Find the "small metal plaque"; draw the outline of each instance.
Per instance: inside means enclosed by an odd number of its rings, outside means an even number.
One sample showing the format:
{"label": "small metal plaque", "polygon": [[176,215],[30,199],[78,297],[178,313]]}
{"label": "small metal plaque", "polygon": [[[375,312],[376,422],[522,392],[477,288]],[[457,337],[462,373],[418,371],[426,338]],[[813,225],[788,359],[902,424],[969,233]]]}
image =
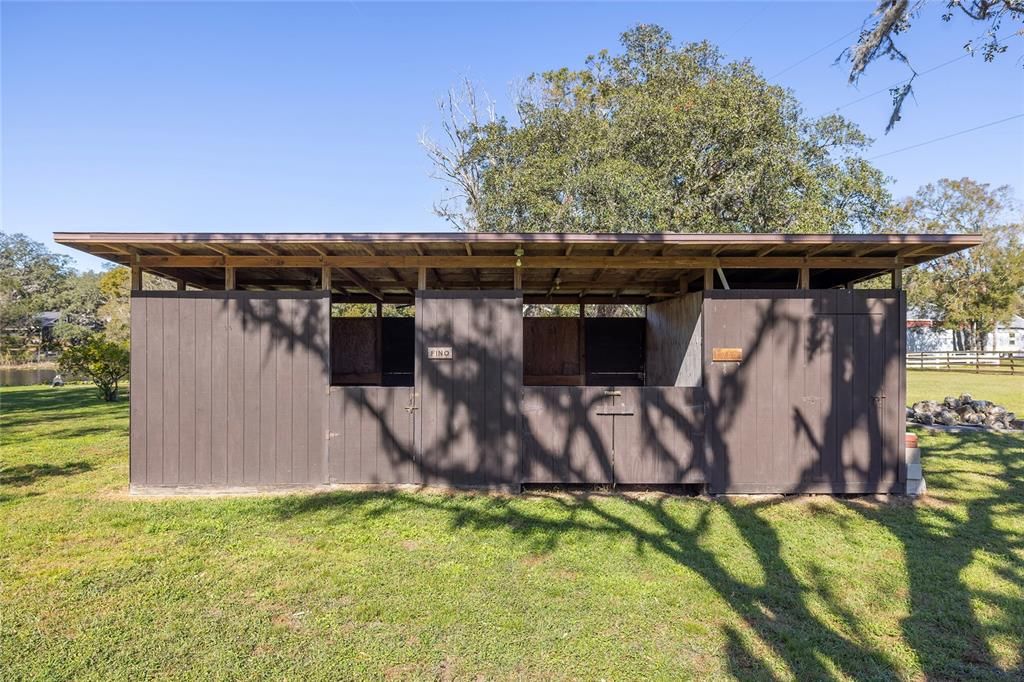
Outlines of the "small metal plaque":
{"label": "small metal plaque", "polygon": [[743,350],[740,348],[722,348],[714,347],[712,353],[712,358],[713,362],[740,362],[743,358]]}
{"label": "small metal plaque", "polygon": [[428,359],[437,360],[449,360],[453,358],[453,352],[452,347],[427,347],[427,355]]}

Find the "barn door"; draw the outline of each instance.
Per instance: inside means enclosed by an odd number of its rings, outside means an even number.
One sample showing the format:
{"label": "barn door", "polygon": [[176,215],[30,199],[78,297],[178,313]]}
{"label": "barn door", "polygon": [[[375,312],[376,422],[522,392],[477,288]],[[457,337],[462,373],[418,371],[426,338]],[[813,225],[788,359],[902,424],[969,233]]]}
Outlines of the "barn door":
{"label": "barn door", "polygon": [[329,415],[329,469],[331,483],[363,483],[404,484],[421,482],[414,444],[416,417],[414,387],[336,386],[330,388]]}
{"label": "barn door", "polygon": [[834,373],[832,386],[834,413],[832,426],[838,445],[838,466],[835,475],[847,485],[858,489],[875,487],[882,478],[885,461],[883,454],[886,415],[891,407],[885,379],[885,320],[881,314],[838,314],[836,318],[836,344],[834,350]]}
{"label": "barn door", "polygon": [[891,292],[832,290],[803,292],[706,292],[704,306],[707,455],[712,492],[886,492],[895,489],[900,463],[902,411],[900,297]]}
{"label": "barn door", "polygon": [[519,483],[520,471],[519,423],[522,382],[522,296],[506,291],[476,291],[470,292],[418,291],[416,299],[416,448],[424,482],[430,484],[473,486],[511,486]]}
{"label": "barn door", "polygon": [[523,389],[522,412],[523,481],[528,483],[613,484],[613,415],[597,413],[610,409],[610,396],[605,395],[606,388],[585,386],[528,386]]}

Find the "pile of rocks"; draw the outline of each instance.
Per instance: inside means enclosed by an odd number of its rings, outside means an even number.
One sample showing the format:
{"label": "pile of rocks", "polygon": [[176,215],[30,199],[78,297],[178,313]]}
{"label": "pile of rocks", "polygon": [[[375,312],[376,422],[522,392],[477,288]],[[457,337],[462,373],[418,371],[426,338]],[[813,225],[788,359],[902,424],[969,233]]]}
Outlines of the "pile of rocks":
{"label": "pile of rocks", "polygon": [[1024,428],[1024,422],[1016,419],[1016,415],[1005,408],[989,401],[975,400],[968,394],[963,394],[958,397],[948,396],[941,402],[929,400],[918,402],[907,408],[906,414],[908,422],[926,425],[971,426],[1000,430]]}

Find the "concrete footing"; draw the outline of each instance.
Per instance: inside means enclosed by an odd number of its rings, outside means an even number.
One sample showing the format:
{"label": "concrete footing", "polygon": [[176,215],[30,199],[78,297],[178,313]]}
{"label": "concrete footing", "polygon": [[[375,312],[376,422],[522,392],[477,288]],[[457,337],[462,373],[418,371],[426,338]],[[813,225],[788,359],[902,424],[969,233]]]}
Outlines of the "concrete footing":
{"label": "concrete footing", "polygon": [[926,493],[926,486],[921,463],[921,451],[918,445],[918,440],[916,434],[907,434],[906,438],[905,459],[907,468],[906,487],[906,495],[913,497],[921,496]]}

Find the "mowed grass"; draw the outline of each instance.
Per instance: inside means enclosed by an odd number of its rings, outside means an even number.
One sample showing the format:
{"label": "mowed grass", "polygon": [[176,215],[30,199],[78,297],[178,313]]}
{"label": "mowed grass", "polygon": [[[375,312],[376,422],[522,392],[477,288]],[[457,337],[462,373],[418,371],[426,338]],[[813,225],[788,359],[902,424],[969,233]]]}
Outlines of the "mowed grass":
{"label": "mowed grass", "polygon": [[127,497],[127,403],[101,404],[88,387],[4,389],[0,394],[0,477],[0,677],[7,679],[281,678],[302,679],[406,678],[767,679],[1003,679],[1024,676],[1024,437],[1008,434],[923,434],[930,497],[922,503],[819,497],[715,500],[649,495],[535,495],[518,497],[417,491],[353,492],[234,498],[144,499]]}
{"label": "mowed grass", "polygon": [[946,396],[958,396],[967,392],[975,399],[989,400],[1003,406],[1024,418],[1024,366],[1017,375],[1002,374],[977,374],[967,371],[913,370],[907,371],[907,398],[908,404],[928,399],[941,401]]}

